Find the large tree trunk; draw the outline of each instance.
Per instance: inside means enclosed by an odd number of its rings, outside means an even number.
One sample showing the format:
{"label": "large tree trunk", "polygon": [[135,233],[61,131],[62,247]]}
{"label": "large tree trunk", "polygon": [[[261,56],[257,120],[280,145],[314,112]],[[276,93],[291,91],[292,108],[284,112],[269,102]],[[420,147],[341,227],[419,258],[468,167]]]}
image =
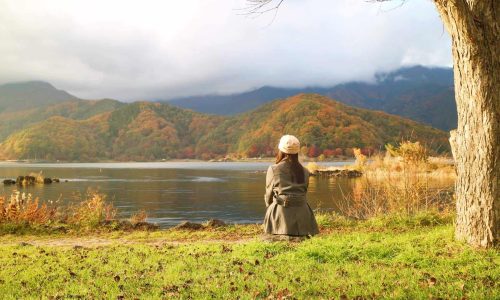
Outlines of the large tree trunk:
{"label": "large tree trunk", "polygon": [[496,0],[434,0],[439,12],[452,39],[454,66],[456,99],[458,114],[458,128],[451,133],[450,140],[457,170],[456,195],[457,217],[455,235],[457,239],[462,240],[479,247],[489,247],[498,243],[500,236],[500,86],[500,38],[499,33],[500,3]]}

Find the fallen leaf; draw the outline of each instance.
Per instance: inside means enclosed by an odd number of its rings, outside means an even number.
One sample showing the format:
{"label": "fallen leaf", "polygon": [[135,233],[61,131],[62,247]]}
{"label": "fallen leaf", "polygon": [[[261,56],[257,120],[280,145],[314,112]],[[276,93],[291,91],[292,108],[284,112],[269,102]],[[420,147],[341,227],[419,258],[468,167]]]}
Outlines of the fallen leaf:
{"label": "fallen leaf", "polygon": [[229,247],[225,245],[222,245],[222,253],[232,252],[232,249]]}
{"label": "fallen leaf", "polygon": [[243,262],[242,262],[238,260],[233,260],[232,264],[233,262],[233,265],[241,265],[239,266],[243,265]]}
{"label": "fallen leaf", "polygon": [[430,286],[432,286],[436,285],[437,281],[438,280],[434,277],[430,277],[427,282],[428,282],[429,287]]}

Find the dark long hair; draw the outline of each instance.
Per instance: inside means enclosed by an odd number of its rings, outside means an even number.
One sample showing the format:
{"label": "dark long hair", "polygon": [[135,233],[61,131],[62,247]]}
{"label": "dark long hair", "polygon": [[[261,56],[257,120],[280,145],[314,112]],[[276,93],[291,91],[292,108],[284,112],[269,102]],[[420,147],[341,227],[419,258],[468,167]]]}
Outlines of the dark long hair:
{"label": "dark long hair", "polygon": [[288,161],[291,165],[291,167],[292,181],[296,183],[304,183],[305,181],[305,176],[303,167],[300,163],[298,159],[298,154],[287,154],[281,151],[278,151],[276,158],[276,164],[280,163],[282,161]]}

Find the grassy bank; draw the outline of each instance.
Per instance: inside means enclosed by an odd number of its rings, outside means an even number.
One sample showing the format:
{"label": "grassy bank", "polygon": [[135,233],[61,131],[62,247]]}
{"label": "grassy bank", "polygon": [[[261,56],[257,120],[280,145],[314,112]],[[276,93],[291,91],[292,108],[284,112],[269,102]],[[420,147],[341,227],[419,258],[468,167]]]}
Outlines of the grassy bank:
{"label": "grassy bank", "polygon": [[286,299],[329,298],[346,299],[397,298],[496,299],[500,298],[500,254],[498,250],[476,250],[453,240],[453,229],[449,218],[430,215],[411,218],[381,218],[363,222],[355,222],[333,216],[323,215],[318,218],[323,232],[315,238],[299,243],[261,241],[259,225],[237,225],[193,231],[185,230],[167,230],[148,232],[109,232],[84,236],[63,234],[48,235],[41,237],[25,235],[3,235],[0,244],[0,293],[4,299],[27,298],[83,298],[132,299],[136,298],[193,299],[223,298],[228,299]]}

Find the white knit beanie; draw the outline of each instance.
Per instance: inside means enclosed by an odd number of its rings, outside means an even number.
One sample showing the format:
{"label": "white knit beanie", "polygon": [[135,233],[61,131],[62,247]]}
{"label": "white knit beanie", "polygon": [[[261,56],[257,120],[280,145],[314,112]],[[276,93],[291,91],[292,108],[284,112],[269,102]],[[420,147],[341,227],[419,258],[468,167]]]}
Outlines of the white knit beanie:
{"label": "white knit beanie", "polygon": [[299,152],[300,148],[300,143],[298,139],[295,136],[291,135],[285,135],[281,137],[278,147],[281,152],[288,154],[296,154]]}

